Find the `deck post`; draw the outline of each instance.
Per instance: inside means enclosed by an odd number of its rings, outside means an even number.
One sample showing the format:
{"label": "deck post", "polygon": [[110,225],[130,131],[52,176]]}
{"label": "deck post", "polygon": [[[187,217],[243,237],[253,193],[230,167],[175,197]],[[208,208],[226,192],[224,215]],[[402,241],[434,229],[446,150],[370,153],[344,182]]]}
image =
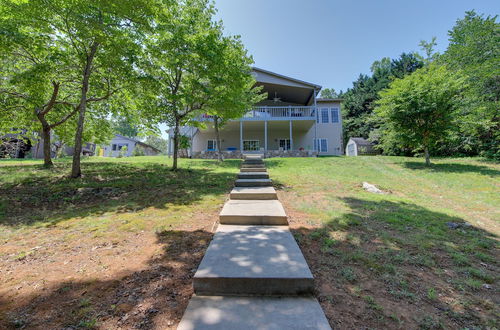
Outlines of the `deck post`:
{"label": "deck post", "polygon": [[268,136],[267,138],[268,132],[268,123],[266,119],[264,122],[264,151],[267,152],[268,146]]}
{"label": "deck post", "polygon": [[292,120],[289,121],[290,138],[290,151],[294,150],[293,149],[293,143],[292,128]]}
{"label": "deck post", "polygon": [[243,153],[243,123],[240,119],[240,151],[242,155]]}
{"label": "deck post", "polygon": [[317,126],[319,115],[317,107],[316,94],[316,89],[314,89],[313,93],[314,111],[315,115],[314,124],[314,134],[313,147],[314,151],[318,151],[319,149],[319,145],[320,144],[316,145],[318,143],[317,138]]}

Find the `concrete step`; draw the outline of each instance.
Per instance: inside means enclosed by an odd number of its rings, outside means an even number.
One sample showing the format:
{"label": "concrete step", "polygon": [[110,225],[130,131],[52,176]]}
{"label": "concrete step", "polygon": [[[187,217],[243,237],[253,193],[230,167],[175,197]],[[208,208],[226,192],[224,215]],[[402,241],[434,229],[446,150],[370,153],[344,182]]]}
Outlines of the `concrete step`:
{"label": "concrete step", "polygon": [[314,286],[313,277],[305,260],[293,236],[287,226],[253,226],[219,225],[217,230],[193,278],[194,292],[199,295],[289,295],[312,294]]}
{"label": "concrete step", "polygon": [[270,179],[237,179],[235,182],[235,186],[240,187],[248,187],[267,186],[272,186],[272,180]]}
{"label": "concrete step", "polygon": [[287,217],[282,205],[278,200],[228,200],[225,204],[219,216],[220,223],[223,224],[246,225],[288,225]]}
{"label": "concrete step", "polygon": [[278,199],[275,189],[272,187],[234,187],[230,194],[230,199],[236,200],[274,200]]}
{"label": "concrete step", "polygon": [[269,174],[266,172],[241,172],[238,174],[238,178],[243,179],[269,179]]}
{"label": "concrete step", "polygon": [[244,160],[248,160],[263,159],[264,157],[264,155],[262,154],[244,154],[243,157]]}
{"label": "concrete step", "polygon": [[241,168],[265,168],[265,165],[263,164],[243,164],[242,163]]}
{"label": "concrete step", "polygon": [[236,329],[245,330],[264,329],[268,330],[287,329],[291,330],[310,329],[329,330],[331,328],[317,300],[312,297],[251,297],[193,296],[177,329],[182,330],[232,330]]}
{"label": "concrete step", "polygon": [[240,170],[240,172],[266,172],[268,171],[264,168],[257,168],[247,167],[249,168],[242,167]]}
{"label": "concrete step", "polygon": [[247,159],[243,161],[243,164],[262,164],[264,163],[262,159]]}

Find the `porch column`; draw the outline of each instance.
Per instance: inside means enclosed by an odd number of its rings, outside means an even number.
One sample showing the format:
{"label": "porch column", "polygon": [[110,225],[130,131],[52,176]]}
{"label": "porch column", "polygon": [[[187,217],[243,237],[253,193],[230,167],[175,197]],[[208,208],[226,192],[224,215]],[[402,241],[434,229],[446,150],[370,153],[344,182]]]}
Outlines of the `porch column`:
{"label": "porch column", "polygon": [[[316,89],[314,89],[313,94],[314,108],[314,112],[316,116],[316,117],[314,120],[314,134],[313,147],[314,151],[317,151],[319,148],[319,144],[317,140],[317,124],[319,116],[318,110],[317,108],[316,93]],[[318,143],[318,144],[315,148],[315,144]]]}
{"label": "porch column", "polygon": [[187,156],[190,158],[192,158],[193,154],[193,143],[194,129],[192,126],[191,128],[190,145],[190,155]]}
{"label": "porch column", "polygon": [[267,152],[268,146],[268,136],[267,138],[268,130],[268,124],[267,120],[265,121],[264,122],[264,146],[265,152]]}
{"label": "porch column", "polygon": [[240,152],[243,153],[243,124],[241,120],[240,121]]}
{"label": "porch column", "polygon": [[293,143],[292,128],[292,120],[289,121],[290,138],[290,150],[293,150]]}

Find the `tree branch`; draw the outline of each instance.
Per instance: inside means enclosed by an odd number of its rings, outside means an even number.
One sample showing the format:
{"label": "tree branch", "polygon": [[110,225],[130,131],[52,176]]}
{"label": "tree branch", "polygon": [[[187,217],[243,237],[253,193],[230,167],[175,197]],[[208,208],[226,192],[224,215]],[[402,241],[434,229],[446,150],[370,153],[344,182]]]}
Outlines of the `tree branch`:
{"label": "tree branch", "polygon": [[42,108],[43,110],[39,113],[42,115],[44,115],[48,113],[53,107],[56,103],[57,98],[59,90],[60,84],[60,83],[54,81],[52,82],[53,88],[53,90],[51,98],[48,103],[43,106]]}
{"label": "tree branch", "polygon": [[78,107],[73,107],[73,111],[68,114],[59,121],[53,124],[49,125],[49,126],[51,129],[60,125],[67,121],[70,118],[78,111]]}

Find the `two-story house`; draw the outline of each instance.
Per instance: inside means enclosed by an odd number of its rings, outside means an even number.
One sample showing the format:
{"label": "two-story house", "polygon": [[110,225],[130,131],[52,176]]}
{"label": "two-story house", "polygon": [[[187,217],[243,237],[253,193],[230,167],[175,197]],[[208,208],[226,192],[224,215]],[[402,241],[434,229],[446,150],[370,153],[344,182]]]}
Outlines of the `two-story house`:
{"label": "two-story house", "polygon": [[[341,155],[343,151],[342,134],[341,99],[327,99],[317,98],[321,86],[278,74],[258,68],[254,68],[253,73],[258,85],[263,87],[263,92],[267,93],[267,98],[257,104],[239,119],[229,121],[220,131],[221,149],[225,158],[240,158],[243,153],[260,153],[267,157],[302,157],[322,155]],[[189,153],[192,158],[216,158],[217,142],[211,116],[203,115],[195,120],[206,122],[205,128],[183,127],[181,133],[189,138],[191,142]],[[169,154],[173,153],[173,131],[169,130]]]}

